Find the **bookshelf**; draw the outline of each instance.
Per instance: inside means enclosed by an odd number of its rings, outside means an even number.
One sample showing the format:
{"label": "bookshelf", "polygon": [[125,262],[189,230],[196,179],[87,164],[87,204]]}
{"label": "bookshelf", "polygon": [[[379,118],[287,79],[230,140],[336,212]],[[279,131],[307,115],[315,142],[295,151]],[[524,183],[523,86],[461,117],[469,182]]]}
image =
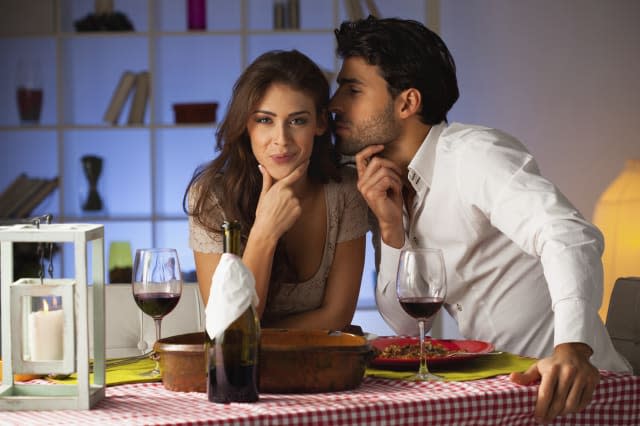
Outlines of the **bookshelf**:
{"label": "bookshelf", "polygon": [[[214,125],[174,125],[172,103],[218,101],[218,119],[224,114],[232,86],[239,74],[254,57],[269,49],[298,49],[312,57],[323,69],[338,70],[339,62],[335,56],[333,29],[349,16],[343,0],[299,0],[299,29],[273,30],[273,2],[269,0],[206,0],[206,30],[187,31],[186,0],[140,0],[114,1],[114,8],[127,16],[136,28],[134,32],[75,32],[73,22],[93,12],[94,0],[11,0],[6,2],[10,13],[17,4],[26,3],[27,14],[18,16],[24,23],[0,25],[0,56],[4,65],[0,74],[0,192],[21,173],[50,179],[59,175],[59,189],[34,213],[51,212],[55,222],[82,222],[105,223],[105,253],[111,241],[127,240],[132,248],[168,246],[177,248],[185,271],[194,268],[191,251],[188,247],[188,225],[181,204],[184,189],[195,167],[214,156]],[[143,124],[126,125],[132,96],[126,101],[117,126],[104,123],[103,117],[116,85],[125,69],[135,72],[149,71],[151,78],[149,98]],[[15,101],[15,72],[18,61],[25,57],[37,60],[43,70],[44,97],[40,123],[34,126],[20,126]],[[79,158],[88,154],[104,157],[103,171],[97,189],[106,205],[105,212],[88,214],[81,208],[88,186]],[[428,11],[433,9],[434,0],[375,0],[382,16],[398,16],[427,22]],[[65,275],[73,274],[72,252],[67,255],[63,249],[56,270]],[[372,274],[365,272],[364,280],[369,283]]]}

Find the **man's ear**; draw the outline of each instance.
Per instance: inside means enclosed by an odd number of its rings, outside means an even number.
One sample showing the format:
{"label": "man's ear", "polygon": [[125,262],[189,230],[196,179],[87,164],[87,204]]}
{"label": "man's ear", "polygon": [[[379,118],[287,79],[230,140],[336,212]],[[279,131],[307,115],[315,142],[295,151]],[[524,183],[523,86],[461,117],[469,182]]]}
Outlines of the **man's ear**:
{"label": "man's ear", "polygon": [[401,118],[406,118],[412,115],[416,114],[421,111],[422,105],[422,101],[420,92],[414,88],[409,88],[400,93],[397,99],[399,109],[398,110]]}

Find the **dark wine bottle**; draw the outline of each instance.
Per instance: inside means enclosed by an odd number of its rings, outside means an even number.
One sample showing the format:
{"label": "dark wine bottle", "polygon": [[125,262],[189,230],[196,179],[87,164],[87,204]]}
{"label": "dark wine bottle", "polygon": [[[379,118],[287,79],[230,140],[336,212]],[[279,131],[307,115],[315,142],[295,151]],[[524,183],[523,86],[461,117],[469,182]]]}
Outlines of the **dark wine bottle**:
{"label": "dark wine bottle", "polygon": [[[208,367],[207,388],[208,401],[219,403],[242,402],[254,402],[259,400],[257,381],[257,375],[260,332],[260,324],[254,308],[251,304],[241,316],[231,323],[223,333],[215,339],[210,339],[207,345],[207,363]],[[224,252],[240,256],[240,223],[235,222],[224,222]]]}

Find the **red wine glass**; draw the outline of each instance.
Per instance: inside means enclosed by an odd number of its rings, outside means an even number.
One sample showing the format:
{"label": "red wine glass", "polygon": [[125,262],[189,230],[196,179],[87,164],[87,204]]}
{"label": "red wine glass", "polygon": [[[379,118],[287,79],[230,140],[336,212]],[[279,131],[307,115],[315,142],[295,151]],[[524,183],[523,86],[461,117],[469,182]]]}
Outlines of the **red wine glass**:
{"label": "red wine glass", "polygon": [[[177,253],[175,249],[165,248],[151,248],[147,249],[137,249],[133,267],[133,296],[139,308],[146,314],[152,317],[155,323],[156,341],[161,339],[161,322],[164,316],[171,312],[178,303],[181,295],[183,282]],[[156,364],[153,370],[145,375],[160,376],[159,366],[156,358]]]}
{"label": "red wine glass", "polygon": [[420,348],[420,361],[418,373],[412,379],[422,381],[429,380],[442,380],[442,378],[429,372],[427,367],[425,345],[425,321],[435,316],[445,301],[447,288],[444,262],[441,250],[422,248],[412,248],[401,251],[396,282],[397,296],[400,304],[407,314],[418,320]]}

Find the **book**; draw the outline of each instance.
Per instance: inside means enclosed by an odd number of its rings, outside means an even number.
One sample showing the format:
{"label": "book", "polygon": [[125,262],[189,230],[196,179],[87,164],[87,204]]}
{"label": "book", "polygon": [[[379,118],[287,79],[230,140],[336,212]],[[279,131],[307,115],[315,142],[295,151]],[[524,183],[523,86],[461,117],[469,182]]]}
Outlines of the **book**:
{"label": "book", "polygon": [[352,6],[354,11],[355,19],[359,20],[364,18],[364,14],[362,6],[360,2],[360,0],[351,0]]}
{"label": "book", "polygon": [[129,95],[133,88],[136,78],[136,74],[133,72],[128,70],[123,72],[117,85],[114,91],[103,118],[105,122],[115,125],[117,124],[120,114]]}
{"label": "book", "polygon": [[28,182],[25,186],[23,190],[13,199],[7,215],[7,217],[12,218],[18,218],[17,214],[35,193],[43,182],[43,180],[39,178],[30,178]]}
{"label": "book", "polygon": [[150,73],[147,71],[142,71],[136,74],[134,87],[135,87],[133,98],[129,112],[128,120],[128,124],[140,124],[144,123],[144,118],[150,90]]}
{"label": "book", "polygon": [[17,219],[27,217],[58,185],[59,181],[58,176],[52,179],[40,178],[30,178],[25,173],[21,173],[0,195],[0,218],[10,218]]}
{"label": "book", "polygon": [[380,14],[379,10],[374,0],[365,0],[365,3],[369,12],[369,14],[377,18],[383,18]]}
{"label": "book", "polygon": [[363,10],[359,0],[345,0],[346,11],[350,21],[354,21],[359,20],[363,18]]}
{"label": "book", "polygon": [[13,208],[19,195],[25,190],[28,185],[30,180],[25,173],[21,173],[0,195],[0,217],[9,218],[9,214]]}
{"label": "book", "polygon": [[299,21],[299,0],[287,0],[286,10],[287,14],[287,18],[286,20],[287,24],[287,28],[292,29],[299,29],[300,26]]}
{"label": "book", "polygon": [[273,20],[274,18],[273,27],[276,30],[280,30],[285,28],[285,21],[286,17],[285,10],[285,4],[284,0],[275,0],[273,6]]}
{"label": "book", "polygon": [[30,216],[35,208],[39,206],[58,186],[60,178],[56,177],[51,179],[40,179],[37,183],[37,185],[31,196],[20,206],[20,208],[15,210],[13,217],[18,218],[25,218]]}

